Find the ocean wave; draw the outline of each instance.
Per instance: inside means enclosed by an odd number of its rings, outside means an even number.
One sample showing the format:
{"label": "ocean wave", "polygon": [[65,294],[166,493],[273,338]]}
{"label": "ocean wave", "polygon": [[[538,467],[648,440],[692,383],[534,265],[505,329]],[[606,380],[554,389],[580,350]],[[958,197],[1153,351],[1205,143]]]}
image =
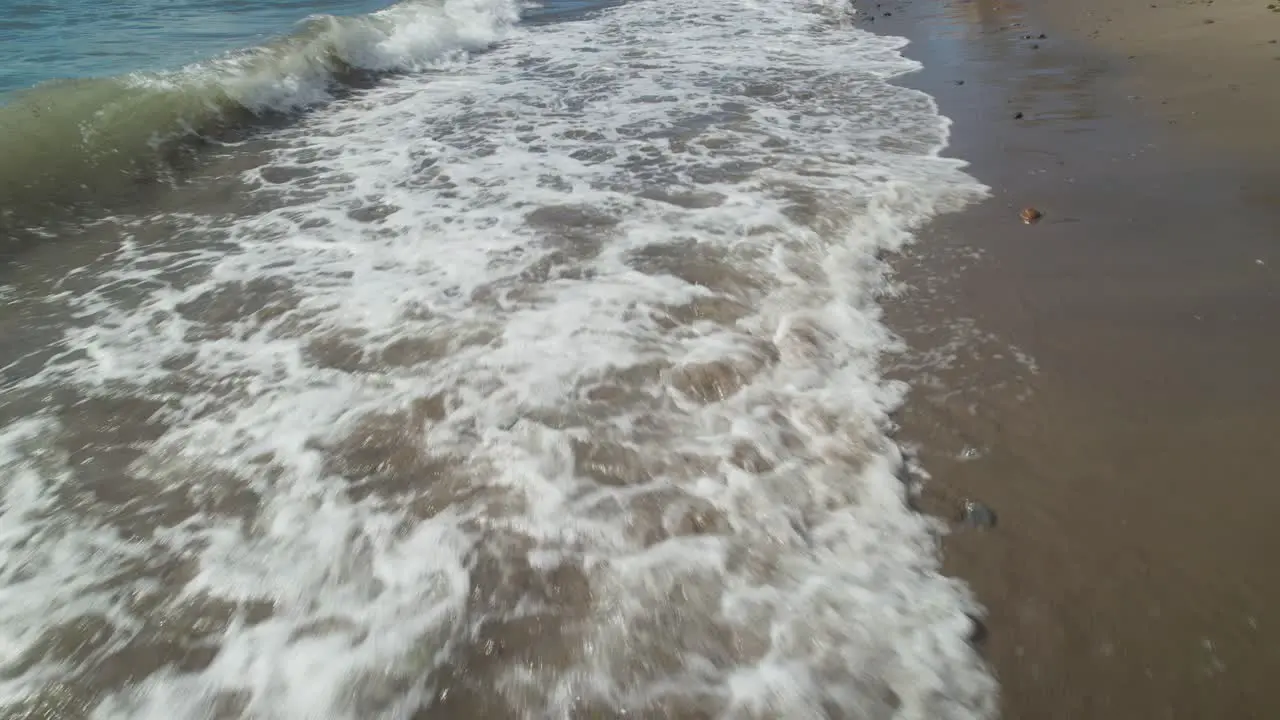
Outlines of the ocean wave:
{"label": "ocean wave", "polygon": [[912,511],[892,421],[905,389],[879,372],[886,353],[899,346],[875,300],[896,287],[882,254],[901,248],[924,221],[986,195],[959,160],[940,157],[950,126],[929,95],[890,83],[918,66],[900,55],[905,40],[858,31],[822,2],[645,0],[568,22],[531,24],[487,52],[435,74],[398,76],[272,133],[272,148],[213,213],[116,215],[106,253],[62,283],[74,258],[47,274],[57,293],[25,291],[9,314],[54,327],[46,349],[7,344],[26,374],[0,392],[0,582],[0,717],[400,720],[614,718],[991,720],[999,690],[969,640],[979,608],[964,585],[940,574],[936,523]]}
{"label": "ocean wave", "polygon": [[29,223],[57,205],[105,199],[142,183],[155,182],[187,167],[202,147],[238,138],[236,131],[325,103],[380,74],[413,71],[484,49],[501,39],[520,18],[516,0],[408,0],[377,12],[356,16],[313,16],[300,23],[297,32],[257,47],[223,55],[173,71],[50,82],[19,92],[0,111],[0,227]]}

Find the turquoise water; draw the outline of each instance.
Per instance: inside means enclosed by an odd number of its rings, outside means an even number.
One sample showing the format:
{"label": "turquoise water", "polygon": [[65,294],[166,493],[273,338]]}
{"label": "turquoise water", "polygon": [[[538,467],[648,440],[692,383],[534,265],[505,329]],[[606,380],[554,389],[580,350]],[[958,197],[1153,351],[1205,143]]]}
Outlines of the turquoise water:
{"label": "turquoise water", "polygon": [[223,52],[260,43],[266,39],[288,33],[300,21],[313,14],[353,15],[373,11],[391,4],[386,0],[50,0],[43,2],[0,0],[0,95],[55,79],[111,76],[141,70],[173,69]]}

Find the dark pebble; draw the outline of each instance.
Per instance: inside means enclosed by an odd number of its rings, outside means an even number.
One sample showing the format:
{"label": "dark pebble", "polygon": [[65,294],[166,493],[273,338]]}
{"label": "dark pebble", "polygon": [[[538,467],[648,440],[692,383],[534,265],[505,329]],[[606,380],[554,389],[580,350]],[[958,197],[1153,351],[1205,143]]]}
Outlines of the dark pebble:
{"label": "dark pebble", "polygon": [[985,643],[988,638],[989,634],[987,627],[981,619],[974,615],[968,614],[967,616],[971,623],[971,627],[968,640],[972,645],[979,646]]}
{"label": "dark pebble", "polygon": [[995,511],[981,502],[973,500],[966,500],[962,509],[962,521],[971,527],[986,529],[994,528],[998,522]]}
{"label": "dark pebble", "polygon": [[964,85],[966,81],[962,80],[958,80],[954,82],[957,85]]}
{"label": "dark pebble", "polygon": [[1205,24],[1214,24],[1216,20],[1210,19],[1206,19],[1202,22]]}
{"label": "dark pebble", "polygon": [[892,16],[892,13],[890,12],[886,12],[882,14],[885,16],[883,17],[888,17]]}
{"label": "dark pebble", "polygon": [[1045,33],[1041,33],[1038,37],[1038,39],[1047,39],[1047,35]]}
{"label": "dark pebble", "polygon": [[1033,44],[1029,47],[1031,47],[1031,49],[1039,49],[1039,44]]}
{"label": "dark pebble", "polygon": [[1015,118],[1013,119],[1021,119],[1024,117],[1024,113],[1020,112],[1016,112],[1013,117]]}

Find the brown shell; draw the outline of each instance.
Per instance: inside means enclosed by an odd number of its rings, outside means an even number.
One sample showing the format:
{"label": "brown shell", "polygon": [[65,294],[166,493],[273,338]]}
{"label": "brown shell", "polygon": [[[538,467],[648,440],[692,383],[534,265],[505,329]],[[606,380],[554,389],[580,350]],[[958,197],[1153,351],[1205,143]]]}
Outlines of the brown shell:
{"label": "brown shell", "polygon": [[1043,213],[1034,207],[1027,207],[1021,211],[1020,216],[1024,223],[1028,224],[1032,224],[1038,221],[1043,217]]}

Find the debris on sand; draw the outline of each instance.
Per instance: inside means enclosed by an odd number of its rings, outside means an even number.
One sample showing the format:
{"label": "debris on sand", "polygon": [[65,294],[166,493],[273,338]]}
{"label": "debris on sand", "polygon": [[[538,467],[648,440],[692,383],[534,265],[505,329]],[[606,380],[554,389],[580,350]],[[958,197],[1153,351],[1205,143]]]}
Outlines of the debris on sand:
{"label": "debris on sand", "polygon": [[1020,212],[1019,216],[1025,224],[1033,224],[1039,221],[1043,217],[1043,213],[1034,207],[1026,207]]}

